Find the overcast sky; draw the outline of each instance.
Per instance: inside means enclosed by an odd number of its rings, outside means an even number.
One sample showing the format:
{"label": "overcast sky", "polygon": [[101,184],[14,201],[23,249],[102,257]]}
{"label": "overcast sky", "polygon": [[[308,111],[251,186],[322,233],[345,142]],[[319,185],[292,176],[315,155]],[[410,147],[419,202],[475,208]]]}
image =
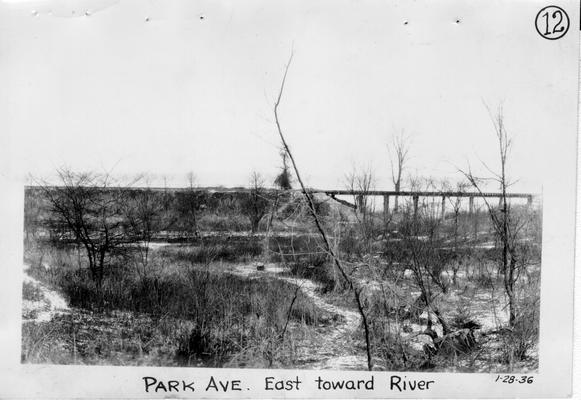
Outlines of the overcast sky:
{"label": "overcast sky", "polygon": [[558,42],[541,39],[534,27],[535,15],[544,4],[533,1],[364,1],[358,0],[294,1],[21,1],[0,1],[0,130],[7,155],[2,157],[2,171],[15,179],[29,173],[44,177],[63,164],[80,171],[110,169],[119,174],[150,173],[167,177],[169,185],[186,185],[186,174],[193,170],[200,185],[245,185],[253,169],[272,181],[280,162],[272,108],[291,49],[295,51],[280,109],[282,126],[307,183],[314,187],[343,188],[346,174],[354,167],[374,169],[377,189],[391,189],[387,145],[401,129],[411,137],[409,173],[457,179],[456,167],[466,167],[468,161],[485,176],[480,159],[494,168],[498,165],[497,145],[485,102],[493,108],[503,103],[507,128],[515,143],[510,162],[510,175],[521,180],[514,190],[539,192],[551,166],[551,145],[563,135],[575,135],[577,100],[577,10],[572,3],[560,3],[571,15],[571,32]]}

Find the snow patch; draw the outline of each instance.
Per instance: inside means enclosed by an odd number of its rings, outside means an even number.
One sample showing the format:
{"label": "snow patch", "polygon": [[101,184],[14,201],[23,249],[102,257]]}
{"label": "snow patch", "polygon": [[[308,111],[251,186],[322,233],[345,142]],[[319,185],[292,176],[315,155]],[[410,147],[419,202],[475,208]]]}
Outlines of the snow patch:
{"label": "snow patch", "polygon": [[[40,322],[49,322],[56,315],[68,312],[69,308],[67,302],[61,294],[55,291],[50,289],[39,281],[28,275],[29,265],[24,264],[25,275],[24,273],[23,283],[27,283],[38,289],[40,291],[42,299],[37,301],[23,300],[23,315],[32,315],[35,317],[26,319],[23,321]],[[47,269],[51,268],[44,264],[42,264]]]}

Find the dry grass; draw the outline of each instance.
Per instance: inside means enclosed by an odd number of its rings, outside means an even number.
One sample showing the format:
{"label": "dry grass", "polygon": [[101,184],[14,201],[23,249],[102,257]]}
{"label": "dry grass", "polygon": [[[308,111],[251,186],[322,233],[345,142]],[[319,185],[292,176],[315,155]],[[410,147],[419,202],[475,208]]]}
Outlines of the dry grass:
{"label": "dry grass", "polygon": [[[289,308],[296,291],[295,285],[277,279],[253,280],[225,273],[209,264],[166,262],[167,255],[152,258],[148,275],[139,274],[130,268],[131,264],[119,263],[111,267],[100,289],[95,285],[87,271],[67,262],[74,259],[74,251],[53,249],[41,256],[44,263],[52,266],[48,270],[38,262],[33,262],[29,272],[37,279],[61,291],[76,312],[73,316],[59,316],[49,323],[26,323],[23,332],[23,359],[27,362],[64,362],[132,364],[151,362],[155,365],[204,365],[221,366],[237,355],[258,352],[268,365],[284,364],[290,353],[273,350],[282,345],[289,345],[279,338],[288,317],[292,323],[290,330],[306,330],[332,318],[314,305],[299,291],[289,314]],[[185,258],[179,252],[173,260]],[[54,349],[61,349],[58,357]],[[125,315],[134,315],[129,320]]]}

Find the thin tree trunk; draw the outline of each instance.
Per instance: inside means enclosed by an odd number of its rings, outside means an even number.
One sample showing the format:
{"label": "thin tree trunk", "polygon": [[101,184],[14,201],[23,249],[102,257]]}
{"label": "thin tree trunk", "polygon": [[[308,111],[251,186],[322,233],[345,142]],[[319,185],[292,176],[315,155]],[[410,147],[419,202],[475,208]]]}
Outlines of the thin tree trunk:
{"label": "thin tree trunk", "polygon": [[[396,195],[394,201],[394,213],[396,213],[398,212],[399,202],[399,197],[400,196]],[[400,191],[400,184],[399,179],[395,184],[395,191],[398,192]]]}
{"label": "thin tree trunk", "polygon": [[263,250],[265,263],[270,262],[270,232],[275,213],[277,209],[279,197],[277,193],[273,206],[271,213],[268,220],[265,236]]}
{"label": "thin tree trunk", "polygon": [[354,285],[352,279],[348,276],[330,244],[324,229],[320,221],[311,195],[306,189],[299,172],[297,165],[283,134],[278,116],[278,109],[283,91],[286,78],[290,64],[292,60],[292,54],[286,66],[278,97],[274,107],[275,120],[278,132],[284,148],[289,157],[301,188],[302,193],[307,200],[308,208],[312,216],[318,231],[322,239],[326,251],[333,259],[336,266],[352,291],[353,291],[359,313],[361,316],[364,327],[365,335],[367,357],[368,369],[372,370],[372,364],[369,328],[366,314],[365,314],[360,294],[360,290]]}

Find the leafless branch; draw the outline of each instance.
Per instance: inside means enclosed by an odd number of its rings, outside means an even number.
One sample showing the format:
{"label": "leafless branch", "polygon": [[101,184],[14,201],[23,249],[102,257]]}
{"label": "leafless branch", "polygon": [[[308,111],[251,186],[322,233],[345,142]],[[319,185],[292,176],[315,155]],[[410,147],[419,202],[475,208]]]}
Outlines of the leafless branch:
{"label": "leafless branch", "polygon": [[370,371],[372,368],[372,364],[369,327],[360,294],[360,289],[354,285],[353,279],[348,275],[338,257],[336,256],[325,231],[318,216],[312,196],[306,189],[295,160],[283,133],[281,126],[278,112],[286,81],[287,76],[293,57],[292,51],[289,60],[285,67],[284,73],[280,88],[274,108],[275,121],[278,133],[284,149],[288,155],[303,195],[307,200],[308,208],[323,242],[325,249],[333,260],[335,265],[353,292],[362,321],[364,326],[365,334],[368,368]]}

